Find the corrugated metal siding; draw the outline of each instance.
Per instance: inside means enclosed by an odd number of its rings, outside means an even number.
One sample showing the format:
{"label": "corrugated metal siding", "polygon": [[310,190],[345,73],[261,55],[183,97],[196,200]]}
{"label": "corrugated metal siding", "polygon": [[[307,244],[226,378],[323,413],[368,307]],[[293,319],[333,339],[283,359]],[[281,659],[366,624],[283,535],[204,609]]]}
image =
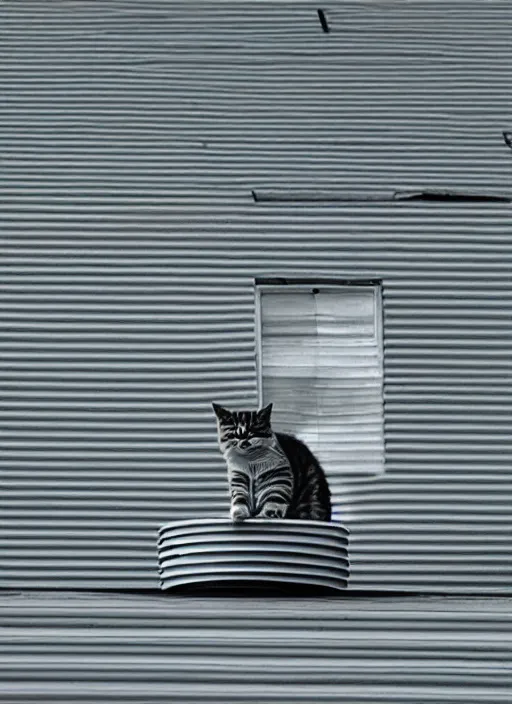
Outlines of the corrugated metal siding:
{"label": "corrugated metal siding", "polygon": [[93,596],[67,597],[59,596],[24,595],[0,598],[0,620],[10,627],[0,633],[0,702],[16,702],[164,702],[327,702],[435,704],[461,703],[500,704],[510,702],[512,640],[510,599],[474,600],[395,599],[307,600],[216,599],[212,600],[146,597]]}
{"label": "corrugated metal siding", "polygon": [[286,276],[382,280],[384,301],[386,475],[377,481],[342,482],[343,500],[339,516],[351,529],[352,588],[510,591],[512,478],[510,325],[512,306],[510,211],[509,205],[364,204],[254,204],[251,188],[359,190],[451,188],[510,193],[512,162],[500,135],[510,118],[506,75],[512,58],[509,2],[341,3],[326,9],[332,32],[322,33],[314,4],[192,4],[123,2],[0,4],[2,271],[2,525],[2,586],[73,587],[151,587],[157,585],[156,528],[177,518],[226,515],[225,471],[216,445],[211,400],[236,405],[256,404],[253,277]]}

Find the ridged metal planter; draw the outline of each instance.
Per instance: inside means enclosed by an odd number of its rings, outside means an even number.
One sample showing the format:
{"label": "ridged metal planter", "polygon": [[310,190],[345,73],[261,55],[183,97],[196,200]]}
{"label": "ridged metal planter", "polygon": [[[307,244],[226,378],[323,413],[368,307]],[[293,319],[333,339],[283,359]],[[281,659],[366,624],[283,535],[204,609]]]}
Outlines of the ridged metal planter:
{"label": "ridged metal planter", "polygon": [[349,575],[348,542],[349,532],[341,523],[291,520],[266,520],[252,519],[236,525],[227,519],[196,519],[173,522],[159,529],[158,554],[161,588],[165,590],[199,588],[227,588],[234,586],[265,588],[288,586],[324,588],[330,590],[341,590],[347,587]]}

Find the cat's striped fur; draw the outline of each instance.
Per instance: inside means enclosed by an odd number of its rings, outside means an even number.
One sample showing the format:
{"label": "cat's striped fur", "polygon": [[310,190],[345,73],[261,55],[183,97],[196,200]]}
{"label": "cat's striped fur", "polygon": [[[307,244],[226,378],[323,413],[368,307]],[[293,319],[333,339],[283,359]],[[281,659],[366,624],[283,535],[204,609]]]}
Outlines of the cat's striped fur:
{"label": "cat's striped fur", "polygon": [[231,501],[231,518],[236,523],[250,517],[304,519],[329,521],[331,517],[331,504],[328,483],[321,465],[306,445],[293,436],[273,431],[270,423],[272,404],[258,411],[230,411],[214,403],[213,407],[217,417],[219,444],[227,464]]}

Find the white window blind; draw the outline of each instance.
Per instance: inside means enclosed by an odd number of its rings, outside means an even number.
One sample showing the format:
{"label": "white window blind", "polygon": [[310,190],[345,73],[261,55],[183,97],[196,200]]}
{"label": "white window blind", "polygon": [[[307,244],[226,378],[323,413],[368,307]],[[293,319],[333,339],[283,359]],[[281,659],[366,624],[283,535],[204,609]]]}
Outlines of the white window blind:
{"label": "white window blind", "polygon": [[380,290],[378,286],[283,286],[262,286],[258,288],[259,314],[259,359],[260,395],[262,404],[274,402],[273,423],[275,429],[294,434],[307,443],[319,458],[332,484],[338,474],[380,474],[384,470],[382,337]]}

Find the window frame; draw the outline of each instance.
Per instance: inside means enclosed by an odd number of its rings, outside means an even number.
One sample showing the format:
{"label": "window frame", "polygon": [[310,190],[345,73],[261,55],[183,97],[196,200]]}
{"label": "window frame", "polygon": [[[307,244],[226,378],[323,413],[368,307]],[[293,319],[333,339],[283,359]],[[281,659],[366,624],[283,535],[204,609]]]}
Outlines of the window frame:
{"label": "window frame", "polygon": [[283,281],[283,283],[266,282],[256,279],[254,283],[255,299],[255,343],[256,373],[258,408],[263,407],[263,381],[262,377],[263,357],[262,348],[263,344],[262,333],[262,294],[269,293],[310,291],[316,289],[327,292],[353,291],[362,289],[372,289],[374,293],[374,323],[382,383],[380,409],[382,421],[382,474],[386,471],[385,415],[384,396],[385,383],[384,370],[384,332],[383,309],[383,286],[382,281],[374,280],[335,281],[309,280]]}

